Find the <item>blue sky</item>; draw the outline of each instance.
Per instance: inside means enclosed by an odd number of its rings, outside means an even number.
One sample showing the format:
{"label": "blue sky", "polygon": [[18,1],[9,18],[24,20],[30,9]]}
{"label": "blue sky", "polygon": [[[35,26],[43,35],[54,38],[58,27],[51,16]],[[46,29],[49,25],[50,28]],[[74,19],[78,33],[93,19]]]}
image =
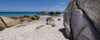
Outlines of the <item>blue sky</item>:
{"label": "blue sky", "polygon": [[41,11],[64,11],[67,5],[70,1],[71,0],[0,0],[0,12],[28,12]]}

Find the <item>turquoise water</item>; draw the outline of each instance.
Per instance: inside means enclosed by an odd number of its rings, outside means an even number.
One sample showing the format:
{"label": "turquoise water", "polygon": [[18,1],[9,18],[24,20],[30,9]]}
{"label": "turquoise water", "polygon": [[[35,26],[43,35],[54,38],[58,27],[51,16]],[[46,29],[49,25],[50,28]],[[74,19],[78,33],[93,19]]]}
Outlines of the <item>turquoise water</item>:
{"label": "turquoise water", "polygon": [[[17,17],[27,15],[31,16],[36,15],[38,15],[38,14],[39,13],[41,12],[4,12],[0,12],[0,16],[11,17]],[[49,16],[47,15],[39,15],[40,16]],[[60,12],[63,14],[65,12]]]}

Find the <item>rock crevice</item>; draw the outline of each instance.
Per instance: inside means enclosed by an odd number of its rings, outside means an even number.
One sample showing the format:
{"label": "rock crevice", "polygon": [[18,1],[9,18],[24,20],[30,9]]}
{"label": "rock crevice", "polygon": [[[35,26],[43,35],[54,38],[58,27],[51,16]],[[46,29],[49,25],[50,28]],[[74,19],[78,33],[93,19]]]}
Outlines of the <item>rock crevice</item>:
{"label": "rock crevice", "polygon": [[99,6],[100,2],[99,0],[94,0],[96,1],[92,0],[72,0],[68,5],[64,13],[64,25],[66,29],[66,33],[70,39],[75,40],[88,40],[88,39],[92,40],[96,40],[100,39],[100,28],[99,30],[100,26],[100,17],[99,19],[100,15],[100,7],[99,9],[100,5]]}

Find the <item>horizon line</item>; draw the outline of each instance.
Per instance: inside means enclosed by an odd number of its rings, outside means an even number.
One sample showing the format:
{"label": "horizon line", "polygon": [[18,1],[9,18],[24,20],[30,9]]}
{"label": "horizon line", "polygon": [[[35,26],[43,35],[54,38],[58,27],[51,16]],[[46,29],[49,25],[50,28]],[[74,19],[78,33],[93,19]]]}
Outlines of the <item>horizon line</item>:
{"label": "horizon line", "polygon": [[[3,12],[33,12],[31,11],[0,11]],[[42,11],[32,11],[35,12],[44,12]],[[47,12],[52,12],[50,11],[44,11]],[[58,11],[60,12],[65,12],[63,11]],[[56,12],[57,12],[57,11],[53,11]]]}

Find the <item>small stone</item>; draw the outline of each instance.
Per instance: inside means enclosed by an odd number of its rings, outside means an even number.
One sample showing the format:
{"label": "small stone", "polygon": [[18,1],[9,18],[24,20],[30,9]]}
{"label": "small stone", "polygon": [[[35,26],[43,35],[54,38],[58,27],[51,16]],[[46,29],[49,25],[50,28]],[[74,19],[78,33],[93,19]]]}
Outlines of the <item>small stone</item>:
{"label": "small stone", "polygon": [[54,27],[57,25],[55,24],[50,25],[53,27]]}
{"label": "small stone", "polygon": [[36,29],[39,29],[45,26],[43,25],[38,26]]}
{"label": "small stone", "polygon": [[55,20],[51,17],[47,17],[46,22],[53,22]]}
{"label": "small stone", "polygon": [[48,25],[48,23],[45,24]]}
{"label": "small stone", "polygon": [[58,19],[59,22],[61,19]]}
{"label": "small stone", "polygon": [[39,20],[40,18],[40,16],[36,15],[35,15],[30,18],[33,20]]}

